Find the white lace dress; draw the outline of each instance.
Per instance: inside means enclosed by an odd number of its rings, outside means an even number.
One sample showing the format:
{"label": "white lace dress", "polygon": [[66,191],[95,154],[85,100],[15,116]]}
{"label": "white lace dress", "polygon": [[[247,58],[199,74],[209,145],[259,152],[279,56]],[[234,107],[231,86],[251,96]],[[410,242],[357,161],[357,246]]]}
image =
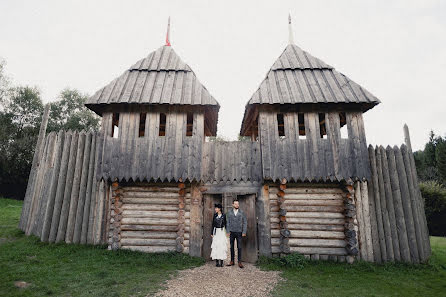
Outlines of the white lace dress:
{"label": "white lace dress", "polygon": [[215,233],[212,239],[211,252],[211,256],[212,260],[225,260],[227,257],[227,250],[228,244],[227,239],[226,232],[225,228],[216,228],[214,233]]}

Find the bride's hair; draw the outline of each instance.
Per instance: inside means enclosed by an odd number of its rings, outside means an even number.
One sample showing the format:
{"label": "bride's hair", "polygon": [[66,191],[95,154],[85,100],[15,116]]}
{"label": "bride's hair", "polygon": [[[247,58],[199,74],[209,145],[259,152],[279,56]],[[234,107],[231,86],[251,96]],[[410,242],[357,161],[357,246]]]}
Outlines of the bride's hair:
{"label": "bride's hair", "polygon": [[219,208],[222,213],[223,213],[223,208],[221,204],[219,203],[217,203],[217,205],[216,203],[214,207],[217,208]]}

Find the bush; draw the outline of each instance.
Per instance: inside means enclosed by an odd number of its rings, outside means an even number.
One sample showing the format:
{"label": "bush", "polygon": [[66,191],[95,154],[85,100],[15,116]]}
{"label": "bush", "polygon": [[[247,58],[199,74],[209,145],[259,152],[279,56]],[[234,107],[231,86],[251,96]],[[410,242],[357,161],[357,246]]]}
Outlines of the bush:
{"label": "bush", "polygon": [[421,193],[424,200],[426,217],[430,235],[437,236],[446,236],[446,188],[439,183],[434,181],[429,181],[425,182],[421,182],[420,187]]}
{"label": "bush", "polygon": [[270,257],[261,256],[258,261],[258,264],[264,266],[278,266],[292,268],[303,268],[307,264],[308,260],[302,255],[298,253],[292,253],[282,257],[276,257],[272,258]]}

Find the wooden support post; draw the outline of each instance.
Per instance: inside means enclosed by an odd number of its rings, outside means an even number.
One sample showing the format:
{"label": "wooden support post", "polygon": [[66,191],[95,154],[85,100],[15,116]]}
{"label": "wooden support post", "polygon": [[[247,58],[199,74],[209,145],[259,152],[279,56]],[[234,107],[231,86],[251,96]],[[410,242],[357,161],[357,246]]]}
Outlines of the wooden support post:
{"label": "wooden support post", "polygon": [[361,183],[360,181],[361,194],[361,198],[363,205],[362,209],[363,215],[364,226],[366,238],[367,253],[368,253],[367,259],[370,263],[374,261],[374,255],[372,243],[371,227],[370,216],[369,204],[368,187],[367,181],[362,181]]}
{"label": "wooden support post", "polygon": [[181,180],[178,185],[179,190],[178,193],[178,203],[179,207],[178,214],[178,227],[176,241],[176,251],[179,252],[183,252],[184,250],[184,245],[185,223],[185,207],[186,203],[185,198],[186,192],[185,185]]}
{"label": "wooden support post", "polygon": [[45,143],[45,138],[48,121],[50,110],[50,104],[47,104],[45,107],[40,127],[39,134],[33,157],[30,173],[29,175],[27,187],[19,223],[19,228],[24,232],[28,220],[30,208],[34,195],[34,191],[35,179],[40,160],[41,160]]}
{"label": "wooden support post", "polygon": [[282,253],[286,254],[290,253],[290,249],[289,242],[290,232],[288,228],[287,218],[286,220],[287,211],[285,203],[285,197],[286,181],[284,178],[279,186],[279,190],[277,194],[278,198],[279,211],[280,239],[280,248]]}
{"label": "wooden support post", "polygon": [[346,245],[346,250],[348,255],[346,260],[350,263],[353,263],[355,256],[359,254],[357,237],[357,233],[355,229],[356,209],[354,197],[355,193],[353,185],[353,182],[349,181],[345,185],[345,191],[346,193],[344,203],[345,212],[344,210],[345,220],[344,230]]}
{"label": "wooden support post", "polygon": [[80,241],[81,244],[86,244],[87,240],[87,236],[89,219],[90,210],[92,193],[93,193],[93,182],[96,178],[94,173],[95,169],[96,151],[99,136],[95,132],[92,136],[92,141],[89,160],[88,170],[87,185],[84,209],[83,208],[82,223]]}
{"label": "wooden support post", "polygon": [[110,223],[111,241],[109,241],[109,249],[114,250],[118,250],[121,246],[120,241],[121,243],[121,230],[122,208],[122,189],[117,181],[113,182],[111,187],[112,189],[112,199],[111,214]]}
{"label": "wooden support post", "polygon": [[365,230],[363,214],[362,207],[363,209],[362,197],[361,193],[360,182],[358,181],[354,183],[354,193],[356,208],[357,212],[356,213],[358,223],[359,231],[359,244],[360,258],[365,261],[369,260],[368,259],[368,252],[367,248]]}
{"label": "wooden support post", "polygon": [[265,256],[271,257],[272,253],[271,244],[271,231],[270,210],[269,185],[265,185],[261,187],[259,195],[256,201],[256,211],[258,219],[258,227],[259,249],[259,254]]}
{"label": "wooden support post", "polygon": [[191,186],[191,197],[190,224],[190,228],[189,255],[197,257],[201,257],[203,232],[202,227],[203,223],[202,212],[203,214],[202,207],[202,194],[199,189],[197,184],[193,183]]}

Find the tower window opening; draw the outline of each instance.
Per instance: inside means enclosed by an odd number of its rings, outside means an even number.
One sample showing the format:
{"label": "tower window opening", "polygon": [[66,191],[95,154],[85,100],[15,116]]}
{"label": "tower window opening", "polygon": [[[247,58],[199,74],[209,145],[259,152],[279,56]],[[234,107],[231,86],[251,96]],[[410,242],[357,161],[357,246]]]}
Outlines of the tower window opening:
{"label": "tower window opening", "polygon": [[348,139],[348,131],[346,121],[346,116],[345,112],[341,112],[340,114],[339,112],[340,124],[340,134],[342,139]]}
{"label": "tower window opening", "polygon": [[191,137],[193,134],[193,114],[191,113],[187,113],[187,119],[186,132],[186,136]]}
{"label": "tower window opening", "polygon": [[298,113],[298,118],[299,134],[299,138],[302,139],[306,139],[305,122],[304,117],[304,113]]}
{"label": "tower window opening", "polygon": [[159,124],[159,136],[165,136],[166,134],[166,114],[164,113],[160,113]]}
{"label": "tower window opening", "polygon": [[323,138],[327,138],[326,126],[325,113],[319,113],[319,123],[320,137]]}
{"label": "tower window opening", "polygon": [[277,116],[278,129],[278,133],[280,138],[284,138],[285,136],[284,118],[284,115],[282,113],[278,113]]}
{"label": "tower window opening", "polygon": [[146,117],[146,113],[140,113],[139,124],[138,137],[144,137],[145,135],[145,129]]}
{"label": "tower window opening", "polygon": [[112,118],[112,125],[111,136],[114,138],[118,138],[119,136],[119,113],[113,113]]}

